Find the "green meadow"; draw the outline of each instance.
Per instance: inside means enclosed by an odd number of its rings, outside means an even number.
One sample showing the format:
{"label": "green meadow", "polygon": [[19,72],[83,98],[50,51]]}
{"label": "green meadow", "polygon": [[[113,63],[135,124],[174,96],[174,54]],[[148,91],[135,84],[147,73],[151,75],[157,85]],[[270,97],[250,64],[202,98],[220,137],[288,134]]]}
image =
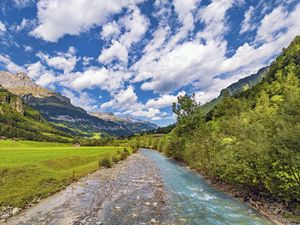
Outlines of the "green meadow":
{"label": "green meadow", "polygon": [[74,180],[98,169],[99,167],[99,160],[109,157],[120,158],[120,154],[125,149],[122,147],[82,147],[78,148],[74,147],[70,144],[52,143],[40,142],[22,141],[2,140],[0,143],[0,206],[6,206],[23,207],[31,202],[36,197],[43,198],[62,189]]}

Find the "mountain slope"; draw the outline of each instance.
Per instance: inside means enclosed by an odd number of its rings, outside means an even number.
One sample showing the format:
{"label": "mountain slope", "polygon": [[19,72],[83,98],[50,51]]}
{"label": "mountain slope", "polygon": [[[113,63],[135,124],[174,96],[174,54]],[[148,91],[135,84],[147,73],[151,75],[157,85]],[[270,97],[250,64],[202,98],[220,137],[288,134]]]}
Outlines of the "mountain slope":
{"label": "mountain slope", "polygon": [[90,115],[83,109],[78,107],[75,107],[68,98],[58,93],[53,92],[38,85],[31,80],[28,76],[23,73],[12,74],[7,72],[0,72],[0,84],[12,93],[16,95],[21,96],[23,101],[29,106],[39,111],[44,118],[56,126],[56,128],[76,136],[85,136],[90,137],[94,135],[94,133],[105,135],[122,136],[132,135],[132,132],[121,124],[115,123],[111,121],[106,121]]}
{"label": "mountain slope", "polygon": [[0,136],[3,136],[7,138],[19,138],[28,140],[43,141],[50,141],[65,142],[71,140],[71,136],[67,135],[67,134],[57,130],[49,123],[43,119],[39,112],[23,104],[21,98],[11,93],[2,87],[0,87]]}
{"label": "mountain slope", "polygon": [[97,117],[106,121],[111,121],[116,123],[120,125],[121,126],[125,127],[133,133],[137,133],[152,130],[156,129],[159,127],[157,125],[147,121],[145,121],[129,118],[121,118],[116,116],[112,113],[95,112],[90,114],[96,117]]}
{"label": "mountain slope", "polygon": [[264,76],[266,75],[269,69],[269,67],[264,67],[260,69],[259,69],[257,73],[253,74],[241,79],[234,83],[224,89],[221,90],[220,95],[216,98],[207,103],[201,106],[202,110],[207,113],[211,110],[212,110],[214,106],[218,104],[223,98],[226,94],[233,95],[237,94],[244,91],[248,89],[252,89],[254,86],[262,81]]}
{"label": "mountain slope", "polygon": [[39,111],[43,116],[47,120],[53,123],[59,129],[77,136],[93,136],[93,133],[99,133],[103,135],[124,136],[132,134],[128,129],[113,122],[103,120],[96,117],[90,115],[83,109],[72,105],[69,99],[56,94],[52,96],[43,98],[38,98],[31,95],[26,95],[22,98],[26,104]]}
{"label": "mountain slope", "polygon": [[33,96],[40,97],[47,97],[55,94],[55,93],[47,89],[43,88],[32,81],[26,74],[22,73],[18,73],[14,75],[10,73],[2,71],[0,71],[0,84],[6,89],[12,93],[16,95],[21,95],[32,94]]}

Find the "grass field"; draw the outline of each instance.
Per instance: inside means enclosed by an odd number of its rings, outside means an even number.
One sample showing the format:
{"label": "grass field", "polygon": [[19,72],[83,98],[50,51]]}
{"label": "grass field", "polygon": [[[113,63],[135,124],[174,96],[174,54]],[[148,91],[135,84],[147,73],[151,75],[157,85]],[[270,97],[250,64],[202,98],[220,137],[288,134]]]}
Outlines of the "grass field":
{"label": "grass field", "polygon": [[108,156],[116,156],[123,151],[124,147],[84,147],[76,148],[69,144],[21,141],[4,140],[0,142],[0,206],[7,206],[22,207],[31,202],[36,197],[42,198],[63,188],[73,181],[73,173],[75,173],[75,179],[85,175],[99,168],[98,161]]}

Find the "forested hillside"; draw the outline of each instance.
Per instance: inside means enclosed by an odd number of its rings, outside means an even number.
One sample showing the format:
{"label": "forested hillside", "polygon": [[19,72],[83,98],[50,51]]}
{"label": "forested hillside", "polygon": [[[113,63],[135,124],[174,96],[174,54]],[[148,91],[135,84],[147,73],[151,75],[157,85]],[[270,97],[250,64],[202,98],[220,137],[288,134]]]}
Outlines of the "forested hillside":
{"label": "forested hillside", "polygon": [[29,107],[22,102],[21,98],[11,93],[2,87],[0,85],[0,136],[3,136],[3,138],[19,138],[28,140],[43,141],[51,141],[66,142],[71,140],[71,136],[70,136],[63,132],[57,130],[49,123],[43,119],[39,112]]}
{"label": "forested hillside", "polygon": [[178,104],[173,104],[173,110],[178,116],[176,127],[171,133],[163,137],[138,137],[134,139],[135,144],[147,147],[155,148],[178,160],[183,162],[210,177],[235,186],[247,193],[282,202],[299,211],[300,195],[300,81],[300,35],[294,40],[270,66],[260,83],[239,93],[232,96],[228,92],[224,94],[223,99],[207,113],[189,96],[178,97]]}

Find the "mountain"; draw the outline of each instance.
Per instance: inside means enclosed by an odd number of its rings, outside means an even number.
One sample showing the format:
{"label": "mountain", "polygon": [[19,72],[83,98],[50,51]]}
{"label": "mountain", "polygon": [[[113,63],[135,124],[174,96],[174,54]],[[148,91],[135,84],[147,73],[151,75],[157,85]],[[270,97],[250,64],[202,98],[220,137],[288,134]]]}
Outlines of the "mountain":
{"label": "mountain", "polygon": [[125,121],[123,120],[125,119],[116,116],[112,113],[108,112],[93,112],[89,114],[91,115],[106,121],[117,122]]}
{"label": "mountain", "polygon": [[228,94],[232,96],[252,88],[263,80],[263,79],[268,72],[269,71],[269,67],[264,67],[260,69],[259,69],[257,73],[253,74],[241,79],[225,88],[221,90],[220,95],[216,98],[205,104],[201,106],[202,110],[206,112],[207,113],[213,109],[215,105],[217,105],[223,98],[226,94]]}
{"label": "mountain", "polygon": [[224,92],[227,91],[228,91],[230,95],[233,95],[248,89],[250,89],[262,81],[263,77],[267,74],[268,70],[269,67],[264,67],[260,69],[259,69],[257,73],[253,74],[250,75],[237,81],[221,91],[220,96],[224,96]]}
{"label": "mountain", "polygon": [[0,72],[0,84],[6,89],[15,95],[20,96],[25,104],[39,111],[43,118],[50,122],[58,129],[64,132],[66,132],[74,136],[84,136],[89,137],[95,134],[118,136],[127,136],[133,134],[130,130],[120,124],[104,120],[88,114],[84,109],[72,105],[70,99],[60,94],[41,87],[32,81],[26,74],[22,73],[13,74],[6,72]]}
{"label": "mountain", "polygon": [[65,142],[71,140],[71,136],[63,132],[58,130],[51,124],[45,120],[39,112],[25,105],[20,97],[11,93],[0,85],[0,136],[8,138],[19,138],[28,140],[43,141],[48,141]]}
{"label": "mountain", "polygon": [[38,85],[29,78],[26,74],[22,73],[18,73],[14,75],[10,73],[2,71],[0,71],[0,84],[6,89],[12,93],[16,94],[17,95],[21,95],[32,94],[33,96],[40,97],[48,97],[55,94],[55,93]]}
{"label": "mountain", "polygon": [[126,118],[121,118],[116,116],[112,113],[98,112],[94,112],[90,114],[106,121],[111,121],[116,123],[120,125],[121,126],[125,127],[133,133],[137,133],[152,130],[157,129],[158,127],[156,124],[146,121],[136,119],[128,117]]}
{"label": "mountain", "polygon": [[60,95],[59,94],[43,98],[34,97],[32,94],[23,96],[23,99],[25,103],[33,108],[38,110],[43,116],[47,120],[53,123],[59,129],[69,133],[73,135],[80,136],[93,136],[94,133],[99,133],[103,135],[124,136],[130,135],[132,133],[127,128],[113,122],[100,119],[94,116],[90,115],[83,109],[72,105],[69,99]]}

